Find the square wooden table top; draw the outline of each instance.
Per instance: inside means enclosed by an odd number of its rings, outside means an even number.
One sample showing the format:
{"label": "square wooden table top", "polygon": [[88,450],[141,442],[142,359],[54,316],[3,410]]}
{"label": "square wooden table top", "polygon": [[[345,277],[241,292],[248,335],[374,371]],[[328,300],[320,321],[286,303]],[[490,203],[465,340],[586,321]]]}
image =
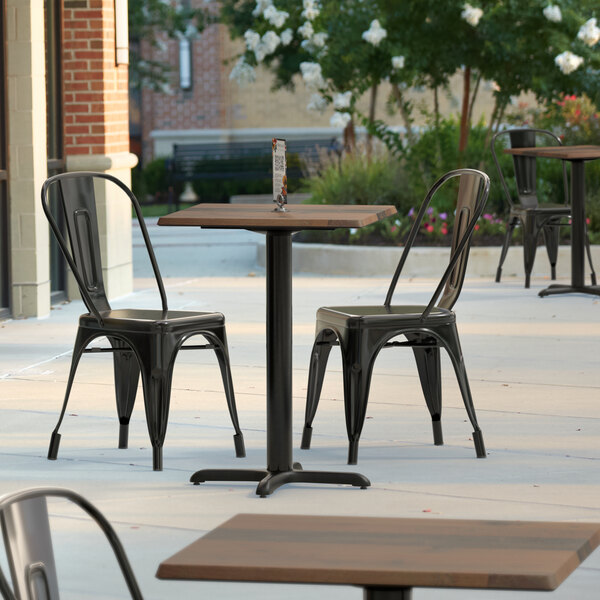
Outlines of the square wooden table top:
{"label": "square wooden table top", "polygon": [[407,587],[443,587],[553,590],[600,544],[600,524],[586,523],[384,518],[317,516],[238,514],[159,565],[157,577],[167,579],[219,580]]}
{"label": "square wooden table top", "polygon": [[331,229],[341,227],[347,228],[360,227],[376,222],[396,213],[395,206],[388,205],[288,205],[286,212],[274,212],[275,204],[225,204],[203,203],[160,217],[158,224],[168,226],[198,226],[210,228],[232,228],[264,230],[276,230]]}
{"label": "square wooden table top", "polygon": [[547,146],[516,148],[504,149],[505,153],[516,155],[555,158],[566,160],[591,160],[600,158],[600,146],[588,145],[575,145],[571,146]]}

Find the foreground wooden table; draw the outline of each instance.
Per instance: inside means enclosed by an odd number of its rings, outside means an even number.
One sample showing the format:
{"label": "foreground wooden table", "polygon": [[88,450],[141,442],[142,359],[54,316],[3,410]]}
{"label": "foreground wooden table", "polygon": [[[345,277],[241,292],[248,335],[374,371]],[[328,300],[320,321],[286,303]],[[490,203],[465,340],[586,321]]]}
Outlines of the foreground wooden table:
{"label": "foreground wooden table", "polygon": [[585,285],[584,276],[585,271],[584,260],[586,228],[585,217],[585,161],[600,159],[600,146],[586,145],[576,145],[574,146],[558,146],[519,148],[505,149],[503,152],[514,155],[560,159],[571,162],[571,215],[572,220],[571,243],[571,285],[553,284],[539,292],[539,296],[579,292],[596,295],[600,295],[600,286],[594,285],[589,286]]}
{"label": "foreground wooden table", "polygon": [[291,232],[309,229],[359,228],[385,218],[397,212],[393,206],[310,205],[289,205],[286,212],[274,212],[274,205],[200,204],[160,218],[157,224],[175,226],[198,226],[206,228],[245,229],[266,233],[266,276],[267,298],[266,302],[267,406],[267,467],[263,469],[201,469],[192,475],[191,481],[196,484],[208,481],[258,481],[256,493],[262,497],[269,495],[279,486],[288,483],[348,484],[364,488],[371,484],[362,474],[345,472],[304,471],[299,463],[293,463],[292,442],[292,253]]}
{"label": "foreground wooden table", "polygon": [[410,600],[412,587],[477,588],[520,590],[554,590],[600,543],[600,524],[578,523],[382,518],[239,514],[160,564],[156,577],[164,579],[211,580],[352,585],[364,587],[366,600]]}

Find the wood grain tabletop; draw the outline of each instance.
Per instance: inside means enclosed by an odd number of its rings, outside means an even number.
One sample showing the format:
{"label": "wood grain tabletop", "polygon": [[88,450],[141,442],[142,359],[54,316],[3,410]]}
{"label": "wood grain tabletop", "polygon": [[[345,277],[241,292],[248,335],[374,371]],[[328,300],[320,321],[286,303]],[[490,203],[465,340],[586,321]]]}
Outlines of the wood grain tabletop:
{"label": "wood grain tabletop", "polygon": [[232,518],[159,565],[158,578],[330,584],[369,586],[441,587],[553,590],[600,544],[600,523],[500,521],[317,516],[240,514]]}
{"label": "wood grain tabletop", "polygon": [[286,212],[274,212],[274,204],[220,204],[202,203],[159,218],[158,224],[165,226],[197,226],[209,228],[226,228],[260,230],[293,230],[314,229],[359,228],[383,219],[396,213],[395,206],[388,205],[288,205]]}
{"label": "wood grain tabletop", "polygon": [[557,158],[565,160],[591,160],[600,158],[600,146],[588,145],[576,145],[572,146],[560,146],[513,148],[503,150],[506,153],[516,155],[531,156],[553,158]]}

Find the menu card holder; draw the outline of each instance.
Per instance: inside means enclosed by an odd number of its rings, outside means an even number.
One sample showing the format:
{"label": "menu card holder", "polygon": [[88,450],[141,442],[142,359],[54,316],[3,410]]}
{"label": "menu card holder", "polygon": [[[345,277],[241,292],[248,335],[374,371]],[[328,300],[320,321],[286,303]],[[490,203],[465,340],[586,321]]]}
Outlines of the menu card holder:
{"label": "menu card holder", "polygon": [[286,212],[287,196],[287,174],[286,151],[286,140],[282,139],[272,138],[272,156],[273,178],[273,200],[276,204],[275,212]]}

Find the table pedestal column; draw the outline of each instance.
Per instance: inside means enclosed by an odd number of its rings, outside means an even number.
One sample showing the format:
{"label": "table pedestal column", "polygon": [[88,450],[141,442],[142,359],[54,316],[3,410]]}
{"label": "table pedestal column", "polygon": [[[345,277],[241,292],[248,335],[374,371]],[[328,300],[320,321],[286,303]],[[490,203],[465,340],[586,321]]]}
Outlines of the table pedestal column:
{"label": "table pedestal column", "polygon": [[412,588],[408,587],[397,588],[389,587],[364,587],[364,593],[363,600],[412,600]]}

